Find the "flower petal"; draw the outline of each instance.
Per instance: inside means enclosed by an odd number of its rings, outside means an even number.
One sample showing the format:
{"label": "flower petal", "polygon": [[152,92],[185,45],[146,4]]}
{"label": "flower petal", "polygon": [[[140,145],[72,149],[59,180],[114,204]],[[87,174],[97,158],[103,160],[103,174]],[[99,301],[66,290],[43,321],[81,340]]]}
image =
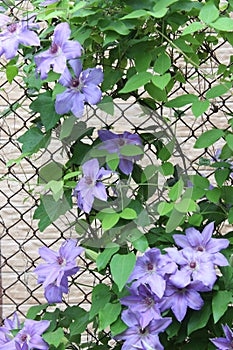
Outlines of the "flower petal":
{"label": "flower petal", "polygon": [[120,169],[124,174],[129,175],[131,172],[132,174],[133,168],[133,162],[131,160],[123,159],[125,158],[120,158],[119,167]]}
{"label": "flower petal", "polygon": [[103,72],[101,68],[88,68],[82,72],[81,77],[84,82],[89,85],[89,84],[98,85],[101,83],[102,83],[104,77]]}
{"label": "flower petal", "polygon": [[202,245],[203,243],[203,241],[201,233],[197,230],[195,228],[191,227],[191,228],[186,229],[186,231],[185,231],[187,239],[191,246],[192,247],[194,248]]}
{"label": "flower petal", "polygon": [[214,222],[212,222],[205,226],[205,227],[202,232],[202,235],[203,243],[206,245],[211,238],[214,230]]}
{"label": "flower petal", "polygon": [[67,40],[62,47],[62,50],[65,56],[68,60],[77,58],[81,56],[82,54],[82,47],[78,41],[73,41]]}
{"label": "flower petal", "polygon": [[59,46],[62,47],[69,38],[71,33],[71,31],[68,23],[64,22],[57,25],[54,31],[54,38],[53,42]]}
{"label": "flower petal", "polygon": [[85,97],[80,91],[74,93],[74,97],[72,102],[72,106],[71,110],[75,117],[79,118],[83,116],[84,112],[84,103]]}
{"label": "flower petal", "polygon": [[105,186],[100,182],[98,182],[94,188],[94,189],[93,193],[95,197],[103,201],[107,201],[107,194]]}
{"label": "flower petal", "polygon": [[70,59],[69,63],[72,68],[74,72],[76,77],[79,78],[80,75],[82,71],[82,64],[81,60],[78,59],[74,60],[75,59],[71,60]]}
{"label": "flower petal", "polygon": [[18,36],[19,43],[24,45],[27,46],[38,46],[40,45],[40,41],[38,36],[35,32],[28,30],[23,30]]}
{"label": "flower petal", "polygon": [[72,76],[70,72],[66,66],[65,69],[64,69],[62,74],[58,81],[59,83],[68,88],[69,87],[71,86],[72,80]]}
{"label": "flower petal", "polygon": [[100,102],[102,94],[101,90],[95,85],[93,84],[89,84],[84,86],[83,85],[82,91],[85,96],[85,101],[93,105],[98,103],[99,102]]}
{"label": "flower petal", "polygon": [[55,108],[56,112],[59,114],[64,114],[68,113],[71,109],[73,104],[73,99],[74,95],[70,89],[67,89],[67,90],[60,94],[56,95]]}

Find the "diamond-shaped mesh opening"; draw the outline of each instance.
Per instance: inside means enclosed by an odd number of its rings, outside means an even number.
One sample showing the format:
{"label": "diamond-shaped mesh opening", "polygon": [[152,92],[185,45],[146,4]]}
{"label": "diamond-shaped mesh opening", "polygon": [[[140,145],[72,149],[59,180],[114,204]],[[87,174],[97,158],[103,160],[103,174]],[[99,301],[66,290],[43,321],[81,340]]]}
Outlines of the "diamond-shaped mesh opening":
{"label": "diamond-shaped mesh opening", "polygon": [[[6,164],[12,159],[16,159],[21,155],[20,146],[17,140],[30,126],[32,120],[36,117],[31,112],[28,106],[31,102],[30,98],[24,89],[20,79],[15,78],[12,84],[8,84],[5,74],[1,71],[0,96],[0,149],[1,153],[0,164],[0,177],[2,178],[0,192],[0,229],[1,235],[0,246],[1,272],[0,298],[1,318],[10,317],[16,309],[24,316],[31,305],[44,302],[43,289],[38,285],[33,271],[40,261],[37,249],[43,245],[57,250],[62,238],[77,237],[73,225],[77,218],[77,210],[72,210],[48,227],[43,233],[39,232],[37,224],[32,217],[38,202],[39,194],[38,179],[39,169],[52,161],[64,164],[67,157],[63,145],[56,136],[56,132],[52,136],[52,142],[47,149],[32,157],[23,159],[19,165],[14,163],[7,168]],[[132,131],[140,133],[144,131],[161,132],[168,141],[174,137],[176,141],[173,159],[175,164],[179,164],[184,171],[191,173],[199,173],[211,177],[212,171],[210,167],[200,168],[199,161],[200,157],[209,158],[214,156],[216,149],[211,148],[204,150],[192,149],[196,139],[206,130],[215,127],[227,128],[227,113],[232,113],[233,99],[232,95],[228,94],[217,98],[206,112],[199,118],[194,117],[190,106],[184,106],[182,110],[165,108],[163,103],[157,103],[157,112],[145,111],[133,97],[126,101],[116,99],[114,116],[109,115],[97,108],[88,108],[82,120],[96,129],[107,127],[111,127],[114,132]],[[208,52],[208,56],[201,62],[199,69],[194,68],[184,61],[180,55],[174,52],[174,65],[185,77],[186,83],[176,83],[168,98],[172,99],[183,94],[191,93],[198,94],[201,100],[208,90],[217,84],[222,75],[217,73],[217,66],[220,62],[230,66],[229,57],[233,51],[226,42],[222,42],[215,47],[209,47],[203,44],[202,50]],[[101,282],[110,283],[108,273],[104,276],[98,273],[93,262],[80,258],[79,264],[80,269],[75,280],[70,280],[71,287],[69,295],[64,298],[64,305],[77,304],[88,310],[91,304],[91,291],[93,286]],[[151,146],[146,151],[145,156],[141,162],[143,166],[156,163],[155,147]],[[25,0],[17,3],[17,8],[12,7],[11,11],[17,18],[17,12],[20,4],[25,4]],[[91,337],[95,338],[93,331],[89,328],[85,341]],[[162,187],[153,199],[156,203],[156,197],[164,196]],[[141,96],[147,97],[146,92],[142,91]],[[6,62],[2,61],[0,66],[5,67]],[[132,197],[134,192],[132,184]]]}

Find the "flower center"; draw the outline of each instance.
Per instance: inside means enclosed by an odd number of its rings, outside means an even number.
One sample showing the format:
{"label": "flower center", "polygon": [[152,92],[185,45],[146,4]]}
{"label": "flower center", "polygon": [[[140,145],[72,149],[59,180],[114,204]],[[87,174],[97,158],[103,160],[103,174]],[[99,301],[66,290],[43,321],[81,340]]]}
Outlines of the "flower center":
{"label": "flower center", "polygon": [[146,300],[145,301],[146,305],[151,306],[154,304],[154,300],[152,298],[148,297],[144,299]]}
{"label": "flower center", "polygon": [[59,48],[57,44],[53,42],[51,45],[50,50],[50,51],[52,54],[56,54],[58,52]]}
{"label": "flower center", "polygon": [[57,259],[58,264],[61,265],[64,263],[64,259],[63,258],[59,256]]}
{"label": "flower center", "polygon": [[150,271],[154,270],[154,265],[152,263],[148,263],[147,266],[148,271]]}
{"label": "flower center", "polygon": [[203,252],[204,250],[205,249],[201,246],[199,246],[198,248],[197,246],[197,251]]}
{"label": "flower center", "polygon": [[93,179],[89,176],[85,176],[85,182],[88,186],[89,184],[89,186],[94,184]]}
{"label": "flower center", "polygon": [[22,334],[20,339],[21,339],[22,342],[25,342],[27,339],[27,334]]}
{"label": "flower center", "polygon": [[191,261],[193,262],[190,262],[189,266],[191,267],[189,268],[195,269],[196,267],[197,266],[195,261]]}
{"label": "flower center", "polygon": [[71,82],[71,86],[75,88],[77,88],[80,84],[79,79],[77,78],[73,78]]}
{"label": "flower center", "polygon": [[140,332],[141,335],[146,335],[148,333],[147,328],[140,328],[139,332]]}
{"label": "flower center", "polygon": [[125,143],[124,139],[120,138],[119,137],[118,143],[120,147],[125,145]]}
{"label": "flower center", "polygon": [[14,33],[17,29],[17,24],[15,23],[13,23],[9,25],[8,26],[7,28],[10,33]]}

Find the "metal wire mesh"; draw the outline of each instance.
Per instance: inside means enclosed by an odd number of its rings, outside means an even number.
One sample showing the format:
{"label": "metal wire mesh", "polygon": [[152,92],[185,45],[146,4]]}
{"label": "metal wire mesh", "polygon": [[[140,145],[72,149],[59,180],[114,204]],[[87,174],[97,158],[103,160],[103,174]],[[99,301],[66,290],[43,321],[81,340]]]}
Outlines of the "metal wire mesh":
{"label": "metal wire mesh", "polygon": [[[56,249],[61,238],[76,236],[72,224],[77,218],[77,214],[75,210],[70,211],[47,228],[43,233],[39,232],[37,224],[32,218],[35,209],[38,205],[39,191],[37,183],[40,168],[52,160],[58,164],[64,161],[65,155],[63,146],[54,133],[50,146],[44,151],[33,157],[23,159],[20,164],[14,163],[7,167],[7,162],[20,156],[20,145],[17,140],[30,126],[31,122],[35,117],[28,107],[31,99],[18,77],[10,85],[5,76],[5,62],[1,60],[0,85],[0,160],[1,164],[0,171],[1,180],[0,195],[0,229],[1,235],[0,256],[1,260],[0,301],[1,306],[0,320],[13,314],[15,310],[24,315],[30,305],[44,302],[42,287],[38,286],[32,271],[38,263],[38,248],[45,245]],[[228,94],[217,98],[209,109],[198,119],[193,116],[190,105],[180,110],[165,108],[163,103],[157,103],[157,112],[142,110],[139,103],[133,97],[127,101],[115,101],[115,111],[114,116],[109,116],[98,108],[88,109],[82,120],[87,122],[88,126],[98,128],[108,126],[113,128],[115,132],[134,131],[139,133],[144,130],[158,130],[175,135],[177,143],[173,156],[174,161],[188,172],[200,172],[199,158],[204,157],[209,158],[213,156],[215,150],[211,148],[202,151],[193,149],[193,145],[200,134],[209,128],[216,127],[226,128],[228,114],[232,112],[232,95]],[[216,85],[221,77],[216,68],[220,62],[231,68],[231,63],[229,58],[233,51],[224,41],[216,46],[212,45],[210,49],[205,43],[201,49],[208,54],[201,63],[199,69],[195,68],[184,61],[181,55],[176,55],[173,61],[173,68],[176,67],[185,77],[185,83],[177,83],[170,94],[169,99],[185,93],[196,93],[201,100],[207,90]],[[81,268],[76,279],[80,283],[72,284],[68,297],[64,300],[64,304],[78,304],[88,309],[91,302],[91,292],[93,285],[103,281],[108,282],[109,276],[104,276],[96,272],[94,264],[80,257],[80,264]],[[151,147],[146,150],[145,159],[146,164],[156,162],[155,150]],[[211,176],[211,170],[207,166],[201,173],[207,176]],[[16,8],[12,8],[11,12],[16,16]]]}

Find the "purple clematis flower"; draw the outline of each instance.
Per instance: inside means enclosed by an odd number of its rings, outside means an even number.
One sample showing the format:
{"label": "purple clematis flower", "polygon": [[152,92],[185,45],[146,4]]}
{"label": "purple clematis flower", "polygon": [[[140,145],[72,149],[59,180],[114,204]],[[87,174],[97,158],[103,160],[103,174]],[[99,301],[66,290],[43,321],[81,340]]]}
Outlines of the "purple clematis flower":
{"label": "purple clematis flower", "polygon": [[119,163],[119,167],[122,172],[127,175],[128,175],[132,172],[133,168],[133,162],[138,160],[142,157],[141,153],[140,155],[132,156],[126,156],[121,154],[121,150],[123,146],[129,145],[133,145],[137,146],[142,147],[142,143],[140,137],[136,134],[132,134],[126,131],[122,134],[116,134],[108,130],[99,130],[98,135],[100,139],[104,143],[98,148],[101,149],[105,149],[110,153],[116,153],[120,159]]}
{"label": "purple clematis flower", "polygon": [[59,83],[68,88],[64,92],[56,96],[55,109],[58,114],[65,114],[71,111],[77,118],[82,117],[84,110],[84,102],[94,105],[100,102],[102,94],[101,91],[97,85],[103,81],[103,73],[101,68],[89,68],[83,71],[82,70],[82,64],[80,60],[70,60],[69,63],[74,72],[74,78],[71,74],[67,67],[63,73],[59,80]]}
{"label": "purple clematis flower", "polygon": [[74,196],[77,197],[77,204],[80,209],[87,213],[91,211],[94,200],[95,197],[103,201],[107,201],[107,194],[105,186],[101,181],[102,177],[107,176],[113,173],[103,168],[99,168],[99,164],[97,159],[93,159],[86,162],[82,165],[83,177],[79,181],[75,188],[74,192]]}
{"label": "purple clematis flower", "polygon": [[40,4],[40,6],[43,6],[44,7],[49,5],[52,4],[59,2],[61,0],[44,0],[46,1],[42,1]]}
{"label": "purple clematis flower", "polygon": [[129,288],[131,295],[124,297],[120,299],[121,304],[129,307],[132,312],[140,314],[141,318],[141,322],[143,329],[152,319],[160,319],[161,317],[160,309],[159,304],[160,299],[152,292],[150,286],[146,285],[140,285],[137,289]]}
{"label": "purple clematis flower", "polygon": [[141,318],[139,313],[134,313],[129,310],[124,310],[122,313],[122,320],[129,328],[122,333],[114,337],[117,340],[123,340],[125,341],[121,349],[124,350],[133,350],[131,349],[145,350],[143,349],[149,350],[153,349],[160,350],[164,349],[160,342],[158,334],[164,331],[168,327],[172,320],[171,318],[165,318],[155,319],[151,321],[144,327],[141,322]]}
{"label": "purple clematis flower", "polygon": [[162,255],[159,249],[155,248],[152,248],[146,252],[143,257],[138,257],[133,271],[128,281],[129,282],[136,280],[132,285],[133,289],[137,287],[141,284],[148,284],[150,287],[152,292],[156,294],[158,298],[162,298],[166,287],[165,279],[166,275],[174,274],[177,270],[177,266],[175,262],[170,259],[168,255]]}
{"label": "purple clematis flower", "polygon": [[225,337],[213,338],[209,340],[216,346],[218,350],[233,350],[233,333],[229,326],[227,325],[222,325],[222,327],[224,331],[226,337],[224,338]]}
{"label": "purple clematis flower", "polygon": [[[14,336],[10,331],[14,329],[19,329],[20,327],[18,318],[15,313],[13,321],[6,319],[4,323],[4,327],[9,327],[9,336],[6,343],[0,341],[0,350],[28,350],[32,349],[49,350],[49,345],[43,340],[41,336],[50,325],[50,321],[45,320],[41,321],[35,321],[29,319],[25,320],[23,328]],[[1,328],[0,331],[1,333]]]}
{"label": "purple clematis flower", "polygon": [[10,22],[11,22],[11,21],[10,17],[4,14],[0,14],[0,27],[2,27],[6,25]]}
{"label": "purple clematis flower", "polygon": [[6,24],[11,20],[7,21],[7,16],[0,18],[0,25],[7,24],[6,28],[0,34],[0,56],[5,54],[6,59],[10,59],[14,58],[17,53],[18,48],[20,44],[27,46],[39,46],[40,42],[39,38],[35,32],[29,29],[38,28],[38,25],[33,22],[35,15],[31,15],[30,19],[24,18],[21,22]]}
{"label": "purple clematis flower", "polygon": [[195,310],[200,310],[204,304],[204,302],[198,292],[199,290],[199,283],[193,282],[190,283],[190,278],[186,275],[184,275],[182,271],[177,271],[176,274],[172,275],[167,282],[166,290],[161,302],[160,306],[162,311],[169,309],[171,309],[179,322],[183,320],[186,314],[188,307]]}
{"label": "purple clematis flower", "polygon": [[[76,246],[78,240],[70,239],[63,242],[58,252],[53,251],[53,250],[46,247],[39,248],[39,252],[41,256],[46,262],[45,264],[41,264],[33,271],[38,274],[38,283],[43,283],[45,290],[45,296],[47,296],[50,302],[54,297],[54,299],[59,297],[61,292],[67,292],[67,283],[66,281],[67,277],[77,272],[79,268],[76,265],[76,259],[85,249]],[[54,286],[54,283],[58,287],[57,290]]]}
{"label": "purple clematis flower", "polygon": [[49,345],[43,340],[41,336],[49,326],[50,325],[50,321],[44,320],[40,321],[36,321],[28,319],[26,319],[24,325],[23,329],[19,331],[15,338],[15,342],[22,346],[26,343],[27,344],[29,349],[38,349],[45,350],[49,349]]}
{"label": "purple clematis flower", "polygon": [[0,326],[0,350],[2,346],[12,340],[12,336],[11,331],[20,328],[20,324],[19,319],[16,313],[14,313],[13,318],[13,320],[11,320],[7,318],[4,320],[4,324],[1,328]]}
{"label": "purple clematis flower", "polygon": [[189,277],[190,281],[194,281],[199,282],[199,285],[203,284],[206,289],[204,290],[211,290],[216,280],[216,272],[214,266],[213,260],[213,256],[205,251],[205,253],[193,250],[193,249],[188,247],[179,251],[175,248],[165,248],[165,249],[172,260],[176,262],[180,267],[180,271],[182,271],[184,278]]}
{"label": "purple clematis flower", "polygon": [[82,47],[79,42],[75,41],[67,40],[70,36],[71,32],[69,24],[64,22],[57,25],[54,31],[54,37],[50,48],[47,50],[35,56],[35,61],[37,68],[37,73],[40,72],[42,80],[47,78],[51,65],[54,72],[62,74],[66,68],[66,64],[67,60],[76,58],[81,56],[82,52]]}
{"label": "purple clematis flower", "polygon": [[203,253],[207,252],[213,256],[213,263],[219,266],[225,266],[229,265],[228,261],[223,254],[219,253],[219,251],[228,247],[229,243],[229,239],[225,239],[211,238],[214,230],[214,223],[212,222],[206,226],[201,233],[193,227],[189,228],[185,231],[186,235],[177,234],[173,235],[175,242],[179,247],[184,248],[189,247],[195,250]]}
{"label": "purple clematis flower", "polygon": [[[72,275],[76,274],[79,269],[78,267],[74,267],[74,268],[64,273],[64,275],[61,280],[60,285],[57,285],[57,281],[55,281],[47,286],[46,286],[44,291],[44,295],[49,304],[56,303],[61,303],[62,301],[63,293],[68,294],[69,289],[68,288],[68,277]],[[38,279],[38,283],[44,283],[46,276],[40,276]]]}

